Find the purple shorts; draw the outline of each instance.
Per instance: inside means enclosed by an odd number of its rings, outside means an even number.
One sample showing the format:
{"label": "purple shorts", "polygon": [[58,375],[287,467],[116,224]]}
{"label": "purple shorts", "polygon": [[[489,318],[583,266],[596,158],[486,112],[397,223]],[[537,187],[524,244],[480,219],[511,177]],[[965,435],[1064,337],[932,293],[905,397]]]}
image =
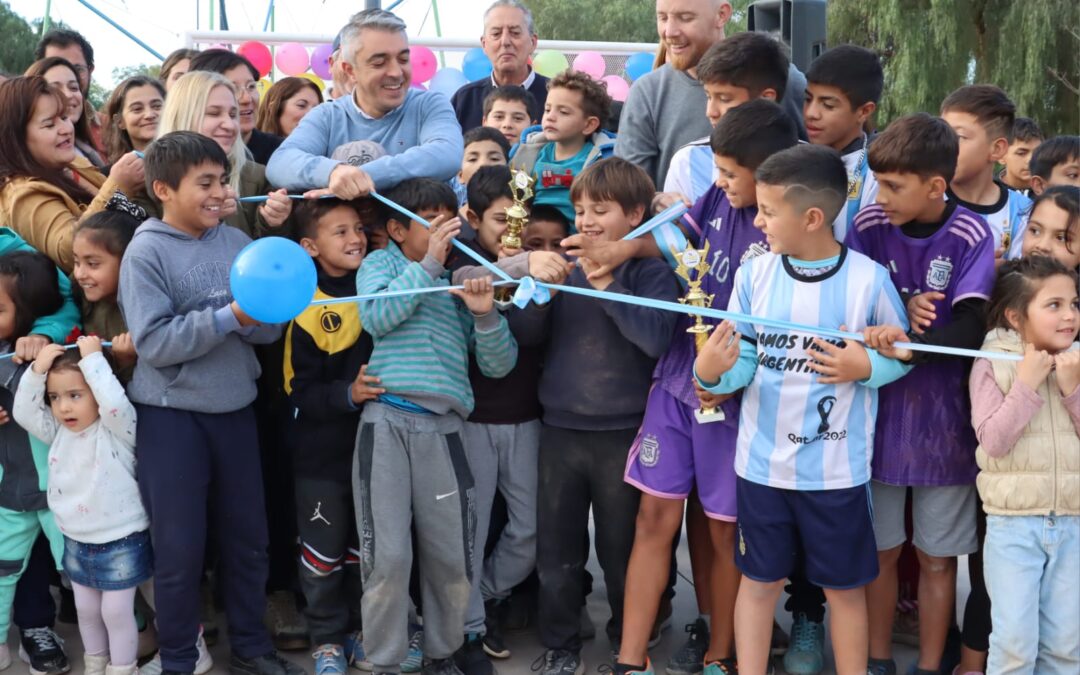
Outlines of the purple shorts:
{"label": "purple shorts", "polygon": [[721,420],[701,425],[696,421],[694,409],[683,403],[659,386],[653,386],[649,396],[642,426],[629,454],[624,480],[647,494],[666,499],[686,499],[696,484],[699,498],[705,512],[710,518],[732,522],[736,521],[736,478],[734,462],[738,430]]}

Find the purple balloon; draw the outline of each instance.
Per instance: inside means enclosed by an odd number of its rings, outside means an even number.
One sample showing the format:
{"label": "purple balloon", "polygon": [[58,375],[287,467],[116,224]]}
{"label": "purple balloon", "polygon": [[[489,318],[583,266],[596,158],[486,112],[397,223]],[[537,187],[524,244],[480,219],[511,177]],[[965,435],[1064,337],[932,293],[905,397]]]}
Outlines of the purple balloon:
{"label": "purple balloon", "polygon": [[331,69],[328,61],[333,51],[332,45],[328,44],[316,46],[311,55],[311,70],[317,75],[324,80],[328,80],[332,79]]}

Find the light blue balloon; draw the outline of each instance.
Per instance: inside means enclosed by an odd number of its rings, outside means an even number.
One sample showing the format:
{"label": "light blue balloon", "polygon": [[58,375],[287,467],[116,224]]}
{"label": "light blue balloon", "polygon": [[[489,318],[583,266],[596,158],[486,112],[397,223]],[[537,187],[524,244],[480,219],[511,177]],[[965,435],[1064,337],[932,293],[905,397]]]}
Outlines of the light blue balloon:
{"label": "light blue balloon", "polygon": [[462,68],[465,77],[470,81],[476,81],[488,77],[492,73],[493,65],[488,57],[481,48],[475,47],[465,52]]}
{"label": "light blue balloon", "polygon": [[469,82],[463,72],[453,67],[447,67],[439,70],[432,78],[428,84],[429,91],[438,92],[450,97],[460,88]]}
{"label": "light blue balloon", "polygon": [[298,243],[281,236],[269,236],[257,240],[244,247],[234,260],[230,273],[230,285],[231,293],[243,312],[262,323],[272,324],[285,323],[295,318],[311,303],[317,289],[317,276],[314,261]]}
{"label": "light blue balloon", "polygon": [[627,75],[631,81],[635,81],[652,70],[654,61],[654,55],[649,53],[637,53],[628,58],[625,65],[625,70]]}

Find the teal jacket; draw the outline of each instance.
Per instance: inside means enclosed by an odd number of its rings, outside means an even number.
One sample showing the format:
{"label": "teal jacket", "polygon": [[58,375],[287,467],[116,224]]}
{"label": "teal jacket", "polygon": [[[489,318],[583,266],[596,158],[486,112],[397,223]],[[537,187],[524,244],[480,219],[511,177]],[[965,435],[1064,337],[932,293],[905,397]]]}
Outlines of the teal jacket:
{"label": "teal jacket", "polygon": [[[72,331],[80,322],[80,315],[79,310],[72,297],[70,280],[57,268],[57,272],[60,291],[64,301],[59,311],[49,316],[39,318],[32,327],[31,333],[47,336],[53,343],[63,344]],[[0,227],[0,255],[18,251],[38,252],[11,229],[6,227]]]}

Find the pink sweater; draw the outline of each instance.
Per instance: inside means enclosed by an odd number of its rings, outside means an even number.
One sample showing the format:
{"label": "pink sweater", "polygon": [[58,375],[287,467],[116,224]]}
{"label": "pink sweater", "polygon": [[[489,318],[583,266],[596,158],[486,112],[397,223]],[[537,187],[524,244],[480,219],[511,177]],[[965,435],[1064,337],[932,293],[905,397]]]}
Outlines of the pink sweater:
{"label": "pink sweater", "polygon": [[[1016,444],[1025,428],[1045,402],[1033,389],[1017,379],[1007,395],[1003,393],[995,380],[991,363],[985,359],[975,359],[970,380],[970,389],[973,423],[982,448],[991,457],[998,458],[1007,455]],[[1074,426],[1080,435],[1080,386],[1062,399]]]}

